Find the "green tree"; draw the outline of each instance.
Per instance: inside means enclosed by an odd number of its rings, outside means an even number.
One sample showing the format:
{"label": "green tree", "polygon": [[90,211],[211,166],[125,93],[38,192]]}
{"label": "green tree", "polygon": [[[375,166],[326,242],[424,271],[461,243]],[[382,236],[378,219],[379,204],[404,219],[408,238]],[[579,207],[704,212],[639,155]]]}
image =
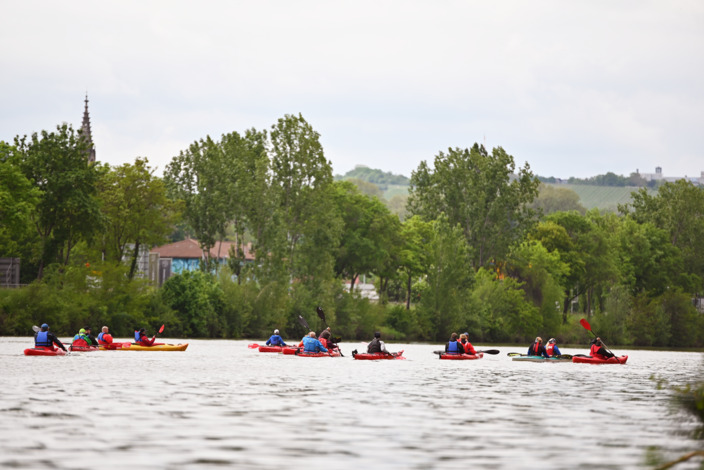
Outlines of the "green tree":
{"label": "green tree", "polygon": [[692,276],[696,276],[692,290],[701,292],[704,287],[704,233],[704,187],[694,186],[691,182],[684,180],[679,180],[673,183],[668,182],[659,187],[657,195],[650,195],[645,187],[632,194],[632,203],[619,206],[619,211],[634,218],[639,223],[649,222],[668,233],[670,242],[681,251],[685,271]]}
{"label": "green tree", "polygon": [[375,197],[370,197],[359,192],[352,182],[334,182],[334,201],[340,217],[344,223],[342,236],[337,251],[335,267],[336,274],[351,281],[350,292],[354,292],[354,286],[360,274],[380,274],[395,258],[395,248],[399,245],[400,231],[400,221]]}
{"label": "green tree", "polygon": [[513,158],[500,147],[494,148],[490,155],[484,147],[476,144],[470,149],[449,149],[447,154],[440,152],[435,158],[433,171],[423,161],[412,175],[409,202],[409,213],[423,216],[426,220],[432,220],[445,212],[451,225],[460,224],[471,251],[471,263],[475,270],[492,262],[503,260],[511,244],[522,238],[525,231],[529,229],[535,213],[526,206],[538,195],[539,180],[530,172],[528,163],[515,174],[516,167]]}
{"label": "green tree", "polygon": [[449,333],[465,325],[472,313],[469,300],[474,279],[474,274],[469,262],[469,250],[465,239],[459,226],[452,226],[444,215],[432,223],[432,237],[426,247],[428,263],[425,280],[425,287],[422,291],[420,300],[417,307],[419,315],[423,317],[428,324],[429,339],[437,341],[448,337]]}
{"label": "green tree", "polygon": [[127,164],[105,171],[98,183],[98,191],[105,228],[102,236],[99,241],[99,246],[105,260],[121,263],[127,254],[128,245],[131,245],[131,259],[129,275],[130,280],[134,277],[140,247],[144,246],[148,247],[164,243],[171,232],[178,213],[178,206],[166,197],[166,190],[162,180],[155,177],[146,159],[137,158],[134,164]]}
{"label": "green tree", "polygon": [[13,159],[25,175],[42,194],[31,215],[32,222],[40,239],[40,245],[37,250],[38,278],[42,277],[46,265],[52,262],[59,262],[64,265],[68,265],[73,247],[82,240],[89,240],[101,224],[99,206],[96,196],[96,183],[99,176],[99,167],[90,163],[87,156],[88,143],[68,125],[63,124],[54,132],[43,131],[39,134],[15,138],[16,153]]}
{"label": "green tree", "polygon": [[20,239],[26,240],[30,227],[30,217],[41,196],[39,189],[33,186],[32,182],[27,179],[17,165],[13,164],[10,158],[15,149],[4,142],[0,142],[0,252],[5,256],[15,256],[19,254],[20,247],[18,243]]}
{"label": "green tree", "polygon": [[402,243],[399,258],[399,271],[402,272],[406,282],[406,310],[410,309],[412,287],[414,280],[427,273],[428,259],[429,255],[426,248],[433,238],[433,227],[431,223],[423,221],[419,216],[414,216],[402,223],[401,232]]}
{"label": "green tree", "polygon": [[211,266],[210,251],[217,241],[224,238],[227,224],[231,219],[231,208],[229,204],[229,195],[232,186],[226,161],[222,147],[208,136],[190,145],[187,151],[183,151],[168,164],[164,173],[164,178],[170,197],[184,201],[183,217],[193,229],[206,258],[205,262],[206,270]]}

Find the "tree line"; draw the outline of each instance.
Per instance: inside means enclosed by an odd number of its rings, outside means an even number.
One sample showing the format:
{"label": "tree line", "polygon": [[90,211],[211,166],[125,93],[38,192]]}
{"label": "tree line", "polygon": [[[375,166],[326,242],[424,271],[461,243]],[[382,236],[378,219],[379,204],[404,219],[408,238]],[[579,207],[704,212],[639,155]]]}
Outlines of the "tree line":
{"label": "tree line", "polygon": [[[525,342],[539,335],[556,337],[562,343],[581,343],[588,338],[577,322],[584,315],[610,344],[694,347],[704,346],[704,317],[694,306],[704,283],[704,190],[685,181],[663,184],[654,196],[641,188],[617,214],[580,210],[554,210],[547,214],[536,201],[540,183],[527,164],[517,169],[513,156],[500,147],[489,150],[480,144],[438,152],[431,165],[423,161],[411,175],[405,220],[400,220],[378,197],[361,192],[353,182],[335,180],[317,133],[301,115],[285,115],[267,130],[250,129],[195,141],[173,158],[159,178],[144,157],[119,167],[88,163],[85,154],[88,143],[68,125],[0,145],[0,255],[22,259],[22,289],[0,289],[0,335],[27,335],[33,324],[50,323],[55,332],[67,335],[84,326],[108,324],[116,335],[129,336],[133,327],[166,324],[173,336],[219,338],[263,337],[276,327],[294,339],[303,335],[298,316],[320,329],[314,308],[321,306],[336,334],[348,339],[369,339],[377,329],[389,340],[444,342],[452,331],[467,331],[475,342]],[[173,236],[196,238],[206,254],[220,240],[234,241],[226,266],[206,257],[200,270],[173,276],[159,289],[137,274],[139,249],[165,243]],[[364,278],[373,283],[380,300],[373,302],[361,296],[355,286]],[[245,261],[245,247],[255,255],[254,263]]]}

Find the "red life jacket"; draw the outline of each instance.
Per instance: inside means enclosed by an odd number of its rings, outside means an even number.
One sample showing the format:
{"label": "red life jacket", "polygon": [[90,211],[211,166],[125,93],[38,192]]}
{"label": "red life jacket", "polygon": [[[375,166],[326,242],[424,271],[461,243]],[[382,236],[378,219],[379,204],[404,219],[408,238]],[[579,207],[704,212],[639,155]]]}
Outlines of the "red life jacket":
{"label": "red life jacket", "polygon": [[74,346],[81,347],[87,347],[89,346],[87,342],[84,339],[80,338],[82,339],[77,339],[72,342],[73,347]]}
{"label": "red life jacket", "polygon": [[547,347],[546,348],[547,353],[550,357],[554,356],[553,352],[555,344],[556,343],[548,343]]}
{"label": "red life jacket", "polygon": [[607,358],[598,352],[601,348],[601,346],[594,344],[592,344],[590,348],[590,355],[598,358],[605,359]]}
{"label": "red life jacket", "polygon": [[476,354],[476,350],[474,349],[472,344],[468,341],[465,343],[463,343],[463,346],[466,354],[472,354],[472,355]]}

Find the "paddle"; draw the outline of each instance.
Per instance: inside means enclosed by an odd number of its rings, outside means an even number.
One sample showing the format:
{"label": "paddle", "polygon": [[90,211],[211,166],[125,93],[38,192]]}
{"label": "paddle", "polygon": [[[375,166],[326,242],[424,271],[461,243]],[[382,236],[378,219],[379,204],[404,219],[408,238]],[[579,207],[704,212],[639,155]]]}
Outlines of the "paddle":
{"label": "paddle", "polygon": [[306,328],[307,332],[310,332],[311,330],[310,326],[308,324],[304,318],[299,314],[298,316],[298,320],[301,325],[305,328]]}
{"label": "paddle", "polygon": [[[325,314],[322,308],[323,307],[317,306],[316,310],[318,317],[322,320],[326,327],[326,328],[330,328],[329,327],[326,321]],[[340,357],[344,357],[339,347],[337,347],[339,354],[340,352]],[[337,338],[331,338],[331,344],[335,339]],[[335,341],[333,344],[334,344],[340,341]]]}
{"label": "paddle", "polygon": [[[590,325],[586,319],[582,318],[580,321],[581,326],[582,326],[587,330],[594,335],[595,338],[598,337],[593,331]],[[602,344],[606,351],[607,351],[612,354],[615,359],[618,363],[621,363],[619,358],[611,351],[609,349],[608,350],[602,340]]]}
{"label": "paddle", "polygon": [[316,309],[317,314],[320,319],[322,320],[326,327],[327,329],[328,325],[326,322],[325,315],[323,310],[319,305]]}
{"label": "paddle", "polygon": [[248,348],[252,349],[256,349],[260,346],[256,343],[252,343],[248,345]]}

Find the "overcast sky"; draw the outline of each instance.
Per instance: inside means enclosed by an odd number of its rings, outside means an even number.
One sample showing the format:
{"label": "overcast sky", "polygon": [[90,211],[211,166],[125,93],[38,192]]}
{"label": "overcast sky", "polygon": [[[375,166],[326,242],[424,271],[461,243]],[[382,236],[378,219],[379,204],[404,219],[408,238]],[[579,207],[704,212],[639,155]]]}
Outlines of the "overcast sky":
{"label": "overcast sky", "polygon": [[666,176],[699,175],[704,169],[704,1],[416,1],[297,1],[74,1],[0,0],[0,141],[56,127],[64,121],[80,128],[86,91],[98,160],[113,165],[133,162],[136,156],[146,156],[160,174],[173,156],[197,139],[251,128],[268,129],[285,114],[302,114],[317,132],[336,174],[343,174],[359,164],[409,176],[423,159],[431,163],[438,152],[483,142],[489,148],[501,146],[522,166],[526,161],[538,176],[587,177],[612,171],[618,174],[651,173],[660,165]]}

